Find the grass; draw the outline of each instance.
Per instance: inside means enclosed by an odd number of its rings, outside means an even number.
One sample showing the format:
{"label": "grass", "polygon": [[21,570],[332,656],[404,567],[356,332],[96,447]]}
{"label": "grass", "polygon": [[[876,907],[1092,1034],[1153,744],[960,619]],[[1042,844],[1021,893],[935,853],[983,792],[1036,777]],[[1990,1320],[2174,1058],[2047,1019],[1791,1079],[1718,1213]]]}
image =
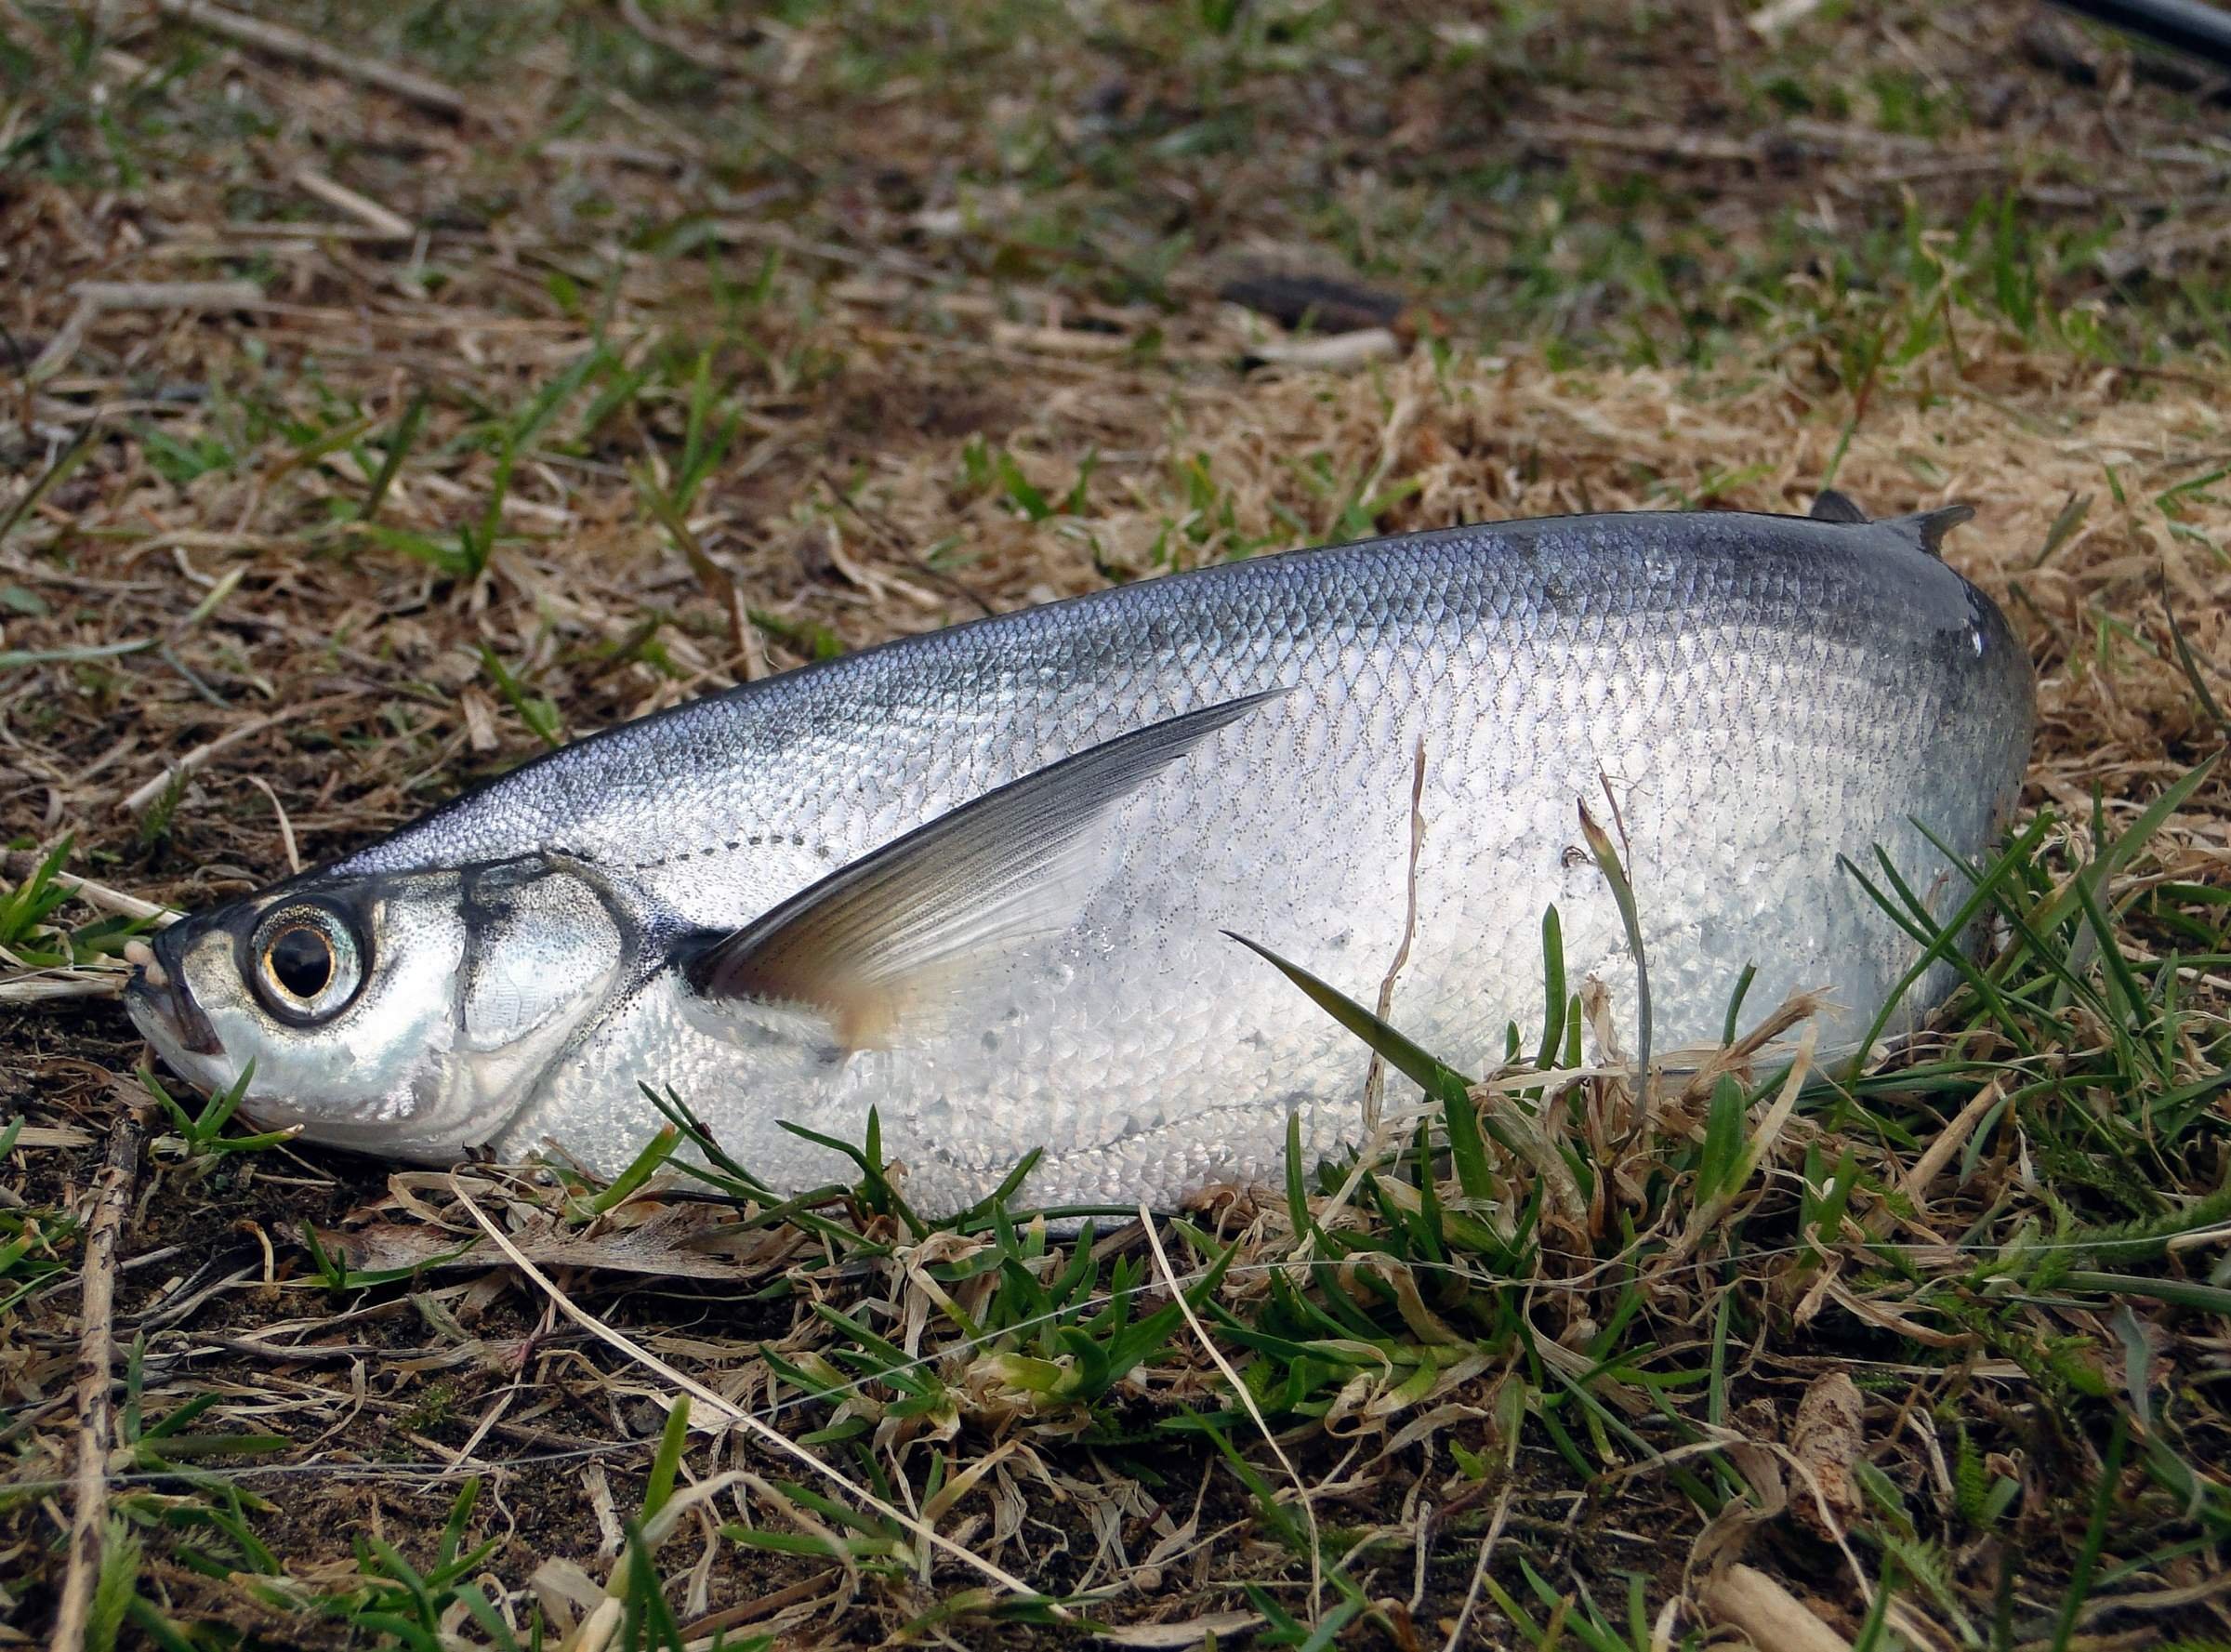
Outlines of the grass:
{"label": "grass", "polygon": [[[2164,808],[2072,863],[2050,816],[2034,820],[1976,880],[1974,899],[2021,940],[1971,973],[1933,1041],[1944,1053],[1849,1076],[1757,1071],[1737,1048],[1725,1072],[1634,1081],[1570,1065],[1583,999],[1565,993],[1532,1057],[1477,1078],[1455,1074],[1370,1012],[1296,971],[1297,981],[1438,1102],[1412,1133],[1356,1165],[1290,1165],[1284,1209],[1231,1241],[1173,1218],[1187,1301],[1240,1373],[1246,1402],[1206,1379],[1178,1303],[1163,1302],[1135,1222],[1059,1241],[1023,1212],[1028,1162],[985,1207],[942,1225],[917,1217],[868,1143],[852,1149],[861,1182],[783,1202],[719,1150],[681,1103],[634,1173],[586,1204],[556,1181],[510,1187],[515,1234],[549,1222],[610,1233],[687,1210],[701,1235],[749,1233],[763,1257],[729,1275],[753,1301],[797,1304],[786,1335],[759,1344],[762,1410],[862,1488],[940,1520],[1012,1458],[1089,1455],[1147,1487],[1205,1442],[1210,1496],[1247,1540],[1225,1599],[1248,1601],[1271,1644],[1319,1645],[1353,1625],[1402,1638],[1390,1584],[1411,1571],[1415,1535],[1386,1520],[1303,1522],[1261,1456],[1257,1417],[1307,1443],[1304,1462],[1407,1435],[1455,1510],[1421,1577],[1446,1593],[1484,1517],[1471,1488],[1519,1487],[1529,1502],[1634,1505],[1689,1540],[1802,1491],[1759,1463],[1736,1364],[1798,1358],[1824,1331],[1803,1305],[1826,1288],[1851,1309],[1832,1363],[1910,1424],[1847,1463],[1862,1500],[1836,1515],[1886,1624],[1928,1620],[1962,1645],[2066,1645],[2075,1625],[2112,1615],[2136,1575],[2172,1576],[2231,1540],[2231,1485],[2221,1477],[2224,1419],[2165,1351],[2231,1310],[2231,1280],[2210,1283],[2176,1260],[2231,1223],[2231,1183],[2193,1194],[2223,1150],[2225,1025],[2180,997],[2178,980],[2231,954],[2224,904],[2159,878]],[[504,1540],[467,1548],[479,1482],[468,1481],[419,1568],[388,1540],[359,1539],[351,1571],[303,1590],[255,1533],[261,1499],[184,1459],[280,1450],[277,1437],[181,1433],[220,1397],[208,1392],[142,1425],[143,1350],[133,1350],[121,1434],[127,1458],[119,1520],[192,1531],[187,1569],[226,1578],[273,1612],[327,1614],[363,1633],[429,1646],[444,1621],[499,1646],[569,1627],[546,1600],[515,1622],[472,1579]],[[920,1589],[928,1558],[908,1527],[797,1480],[747,1477],[708,1542],[840,1571],[862,1610],[884,1605],[913,1629],[1099,1620],[1119,1595],[1082,1579],[1036,1597]],[[1666,1558],[1638,1552],[1623,1572],[1598,1565],[1572,1518],[1538,1522],[1485,1594],[1518,1644],[1645,1647],[1668,1587]],[[653,1579],[690,1424],[686,1395],[669,1409],[602,1598],[617,1603],[624,1645],[680,1645],[691,1637]],[[2003,1098],[1966,1144],[1972,1170],[1934,1210],[1875,1170],[1979,1095]],[[320,1272],[348,1304],[420,1301],[426,1275],[338,1274],[310,1238]],[[697,1138],[712,1207],[653,1177],[679,1130]],[[2140,902],[2194,930],[2184,946],[2133,967]],[[134,1623],[175,1645],[174,1599],[118,1581]],[[2094,1047],[2049,1049],[2040,1030],[2077,1008],[2095,1030]],[[1313,1553],[1329,1588],[1306,1616],[1291,1590]],[[1955,957],[1966,914],[1922,931],[1931,950]],[[2137,891],[2116,918],[2097,893],[2120,873]],[[1564,981],[1553,919],[1545,924],[1545,971]],[[2037,1170],[2019,1175],[2007,1150],[2024,1136]]]}
{"label": "grass", "polygon": [[[0,1340],[9,1630],[44,1637],[61,1585],[86,1209],[104,1133],[129,1104],[152,1127],[120,1249],[108,1538],[87,1619],[92,1644],[693,1646],[871,1643],[1386,1645],[1699,1646],[1726,1624],[1714,1586],[1736,1558],[1778,1579],[1854,1645],[2000,1648],[2224,1642],[2231,926],[2223,765],[2231,582],[2219,146],[2211,104],[2095,35],[2102,92],[2026,55],[2026,8],[1847,7],[1731,50],[1701,11],[1639,7],[1583,30],[1543,7],[1381,21],[1341,5],[1107,8],[854,7],[361,7],[336,1],[288,20],[474,91],[463,125],[191,29],[23,4],[0,13],[6,218],[20,267],[0,347],[21,380],[0,532]],[[1606,1013],[1544,920],[1547,1024],[1511,1030],[1497,1072],[1457,1073],[1326,982],[1295,980],[1432,1100],[1369,1156],[1155,1219],[1116,1209],[1038,1221],[1026,1175],[957,1222],[925,1222],[868,1130],[846,1185],[780,1198],[733,1160],[683,1173],[690,1107],[609,1187],[556,1169],[403,1172],[242,1130],[231,1101],[168,1094],[112,1001],[144,898],[191,910],[369,839],[550,743],[734,681],[997,608],[1304,541],[1498,515],[1643,506],[1802,509],[1829,478],[1880,509],[1974,498],[1947,552],[2006,607],[2038,664],[2046,724],[2020,819],[1948,922],[1880,863],[1853,868],[1925,953],[1961,958],[1962,990],[1920,1039],[1869,1066],[1644,1075],[1581,1072],[1581,1026]],[[1393,354],[1344,372],[1249,365],[1276,326],[1218,303],[1225,280],[1266,264],[1380,284],[1404,303]],[[86,280],[251,279],[264,310],[108,311],[28,383]],[[309,165],[410,221],[393,242],[292,181]],[[1808,1419],[1849,1404],[1857,1439],[1841,1447]],[[1730,1045],[1783,1008],[1734,1003]]]}

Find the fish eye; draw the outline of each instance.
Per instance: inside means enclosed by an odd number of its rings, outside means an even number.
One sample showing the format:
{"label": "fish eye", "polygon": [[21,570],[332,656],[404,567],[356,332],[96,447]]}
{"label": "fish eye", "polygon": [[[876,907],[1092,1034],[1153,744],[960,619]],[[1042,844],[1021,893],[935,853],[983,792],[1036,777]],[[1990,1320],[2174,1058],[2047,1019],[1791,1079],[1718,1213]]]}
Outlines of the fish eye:
{"label": "fish eye", "polygon": [[348,919],[323,905],[302,904],[284,907],[268,916],[258,927],[251,944],[256,986],[269,1009],[284,1020],[297,1023],[322,1021],[347,1005],[363,979],[361,948]]}
{"label": "fish eye", "polygon": [[275,985],[293,998],[306,1001],[314,999],[328,985],[335,968],[335,948],[321,930],[304,924],[283,929],[267,946],[266,960]]}

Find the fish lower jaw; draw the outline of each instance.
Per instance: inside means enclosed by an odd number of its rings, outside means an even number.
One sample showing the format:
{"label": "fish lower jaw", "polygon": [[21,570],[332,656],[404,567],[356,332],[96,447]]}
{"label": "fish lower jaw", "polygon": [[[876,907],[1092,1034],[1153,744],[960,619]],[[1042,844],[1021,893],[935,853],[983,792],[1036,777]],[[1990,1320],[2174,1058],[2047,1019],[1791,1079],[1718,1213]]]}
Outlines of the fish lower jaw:
{"label": "fish lower jaw", "polygon": [[474,1156],[485,1143],[486,1137],[453,1130],[417,1131],[385,1121],[358,1122],[307,1116],[297,1108],[268,1097],[244,1099],[240,1109],[242,1117],[259,1130],[291,1130],[299,1143],[364,1154],[370,1156],[418,1165],[445,1167],[457,1164]]}
{"label": "fish lower jaw", "polygon": [[221,1090],[237,1080],[238,1072],[220,1051],[215,1057],[188,1048],[161,1009],[134,996],[127,997],[126,1009],[136,1028],[159,1057],[165,1066],[197,1089],[211,1094]]}

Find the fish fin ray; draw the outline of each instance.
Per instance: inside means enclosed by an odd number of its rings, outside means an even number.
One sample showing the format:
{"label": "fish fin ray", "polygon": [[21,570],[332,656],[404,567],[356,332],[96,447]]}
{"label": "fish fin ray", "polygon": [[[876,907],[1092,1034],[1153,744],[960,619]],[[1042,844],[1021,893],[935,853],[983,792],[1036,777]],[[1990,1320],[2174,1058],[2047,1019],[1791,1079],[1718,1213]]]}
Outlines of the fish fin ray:
{"label": "fish fin ray", "polygon": [[1880,525],[1897,531],[1927,554],[1942,559],[1942,542],[1951,530],[1973,518],[1976,513],[1973,505],[1956,503],[1936,509],[1882,521]]}
{"label": "fish fin ray", "polygon": [[706,998],[795,1004],[821,1012],[850,1049],[880,1047],[954,991],[971,971],[1025,941],[1063,928],[1106,875],[1109,845],[1099,828],[1128,796],[1214,733],[1286,691],[1274,690],[1190,711],[1103,742],[986,793],[840,868],[739,931],[711,941],[680,960],[689,985]]}
{"label": "fish fin ray", "polygon": [[1824,487],[1817,496],[1810,513],[1811,520],[1842,523],[1865,524],[1871,521],[1865,511],[1850,496],[1836,489]]}

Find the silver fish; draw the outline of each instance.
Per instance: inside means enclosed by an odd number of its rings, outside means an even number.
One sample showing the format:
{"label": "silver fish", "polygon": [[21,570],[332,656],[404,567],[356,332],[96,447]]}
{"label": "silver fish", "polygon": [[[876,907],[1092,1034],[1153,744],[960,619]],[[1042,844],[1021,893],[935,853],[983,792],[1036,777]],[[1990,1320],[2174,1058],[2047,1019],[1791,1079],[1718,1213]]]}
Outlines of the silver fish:
{"label": "silver fish", "polygon": [[[1314,1157],[1358,1143],[1368,1054],[1236,934],[1371,1002],[1408,937],[1391,1018],[1427,1048],[1476,1071],[1500,1058],[1507,1023],[1540,1024],[1544,909],[1559,911],[1571,982],[1595,975],[1630,1014],[1637,979],[1620,915],[1579,830],[1582,801],[1622,826],[1661,1050],[1714,1043],[1747,965],[1753,1014],[1806,987],[1831,994],[1826,1041],[1856,1041],[1917,955],[1844,867],[1878,847],[1947,914],[1967,887],[1917,820],[1963,858],[1980,856],[2018,791],[2034,728],[2031,669],[2000,611],[1935,554],[1961,508],[1875,522],[1830,494],[1810,519],[1733,513],[1583,516],[1459,528],[1218,566],[969,624],[804,668],[618,727],[533,761],[351,856],[164,932],[131,984],[130,1011],[173,1069],[205,1088],[230,1084],[253,1059],[247,1117],[398,1159],[557,1150],[610,1175],[660,1126],[638,1082],[674,1090],[733,1155],[776,1188],[817,1186],[847,1167],[781,1122],[858,1142],[870,1106],[919,1207],[947,1212],[983,1196],[1027,1149],[1045,1150],[1027,1193],[1040,1203],[1177,1201],[1210,1183],[1275,1181],[1293,1115]],[[1940,964],[1903,1007],[1925,1011],[1953,980]]]}

